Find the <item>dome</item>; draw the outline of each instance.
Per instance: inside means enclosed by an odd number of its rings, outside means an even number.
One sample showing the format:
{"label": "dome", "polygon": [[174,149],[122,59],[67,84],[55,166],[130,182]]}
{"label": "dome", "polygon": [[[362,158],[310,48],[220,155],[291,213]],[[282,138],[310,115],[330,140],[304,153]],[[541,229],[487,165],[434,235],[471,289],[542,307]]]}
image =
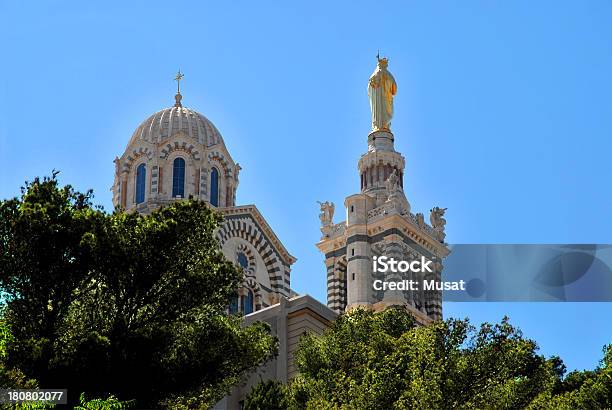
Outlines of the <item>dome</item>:
{"label": "dome", "polygon": [[129,147],[134,143],[140,140],[156,144],[163,142],[171,137],[176,133],[181,132],[191,138],[195,141],[208,147],[218,144],[223,143],[222,137],[214,124],[203,115],[186,107],[178,106],[174,106],[162,110],[155,113],[142,122],[133,134],[128,144]]}
{"label": "dome", "polygon": [[240,166],[233,161],[217,128],[203,115],[194,110],[181,106],[182,96],[177,88],[174,106],[159,111],[151,115],[142,122],[133,133],[123,154],[115,159],[115,177],[112,189],[114,204],[128,211],[134,209],[145,213],[176,200],[192,197],[207,201],[214,207],[235,207],[235,194],[239,182],[238,177]]}

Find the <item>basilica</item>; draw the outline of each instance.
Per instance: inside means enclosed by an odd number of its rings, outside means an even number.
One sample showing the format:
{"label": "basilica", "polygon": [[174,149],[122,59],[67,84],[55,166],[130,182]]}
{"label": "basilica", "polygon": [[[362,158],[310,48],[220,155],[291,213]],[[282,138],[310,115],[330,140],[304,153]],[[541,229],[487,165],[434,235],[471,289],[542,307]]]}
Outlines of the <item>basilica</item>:
{"label": "basilica", "polygon": [[[372,284],[382,280],[441,280],[443,258],[449,253],[445,240],[445,209],[434,207],[430,213],[430,224],[426,223],[423,213],[413,213],[404,192],[405,159],[394,147],[395,136],[391,131],[391,120],[394,114],[393,101],[398,86],[388,69],[388,59],[377,57],[377,67],[368,82],[368,93],[372,114],[372,127],[367,137],[367,150],[356,162],[361,191],[344,200],[345,221],[334,222],[335,204],[329,201],[320,202],[321,239],[316,245],[323,255],[326,268],[320,273],[327,276],[327,300],[324,304],[307,295],[299,295],[291,289],[291,265],[297,260],[289,252],[254,204],[236,205],[236,195],[241,167],[231,156],[218,129],[201,113],[183,106],[180,85],[182,73],[176,74],[177,88],[174,104],[149,116],[137,127],[120,157],[115,158],[115,174],[112,188],[114,205],[127,211],[146,213],[177,200],[192,197],[206,202],[224,215],[224,221],[216,233],[223,255],[245,271],[243,283],[228,304],[228,313],[243,313],[246,324],[258,321],[268,322],[279,341],[279,356],[259,368],[216,405],[215,409],[238,409],[251,388],[261,380],[274,379],[286,382],[296,375],[293,356],[300,338],[306,332],[322,334],[339,314],[358,306],[378,310],[399,305],[410,311],[419,323],[425,325],[442,318],[441,290],[418,290],[378,289]],[[402,260],[425,258],[433,263],[434,269],[424,277],[399,278],[398,273],[377,273],[372,268],[372,258],[381,256]]]}
{"label": "basilica", "polygon": [[230,311],[240,311],[246,314],[277,304],[281,299],[291,297],[290,282],[291,266],[296,260],[282,244],[255,205],[236,206],[235,200],[239,179],[240,165],[235,162],[226,148],[223,138],[213,123],[203,115],[182,105],[180,88],[181,72],[177,76],[178,85],[174,105],[154,113],[141,123],[132,135],[122,156],[115,159],[115,175],[112,189],[114,206],[127,210],[145,213],[176,200],[192,197],[205,201],[223,213],[226,218],[217,236],[225,256],[242,267],[245,273],[245,280],[236,297],[230,304]]}

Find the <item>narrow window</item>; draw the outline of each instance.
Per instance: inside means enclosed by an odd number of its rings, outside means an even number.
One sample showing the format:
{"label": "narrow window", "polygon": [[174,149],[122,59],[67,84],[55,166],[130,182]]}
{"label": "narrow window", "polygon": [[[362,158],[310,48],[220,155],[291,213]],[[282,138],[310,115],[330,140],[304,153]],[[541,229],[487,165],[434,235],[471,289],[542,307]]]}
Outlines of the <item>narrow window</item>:
{"label": "narrow window", "polygon": [[355,280],[355,274],[353,271],[352,276],[352,280]]}
{"label": "narrow window", "polygon": [[351,251],[351,256],[354,256],[355,255],[355,251],[354,247]]}
{"label": "narrow window", "polygon": [[211,194],[210,201],[211,205],[217,207],[219,203],[219,185],[218,181],[219,177],[219,173],[217,169],[216,168],[212,168],[211,175]]}
{"label": "narrow window", "polygon": [[179,157],[174,160],[173,165],[173,180],[172,197],[179,198],[183,198],[184,196],[185,167],[185,160]]}
{"label": "narrow window", "polygon": [[136,176],[136,189],[135,200],[137,204],[144,202],[145,197],[146,175],[146,169],[145,164],[141,164],[137,167]]}
{"label": "narrow window", "polygon": [[239,306],[238,305],[238,296],[239,295],[235,294],[231,296],[230,300],[229,309],[229,313],[232,314],[236,314],[238,311]]}
{"label": "narrow window", "polygon": [[253,291],[249,289],[245,299],[244,310],[244,315],[249,314],[253,312],[254,310],[254,296]]}
{"label": "narrow window", "polygon": [[354,207],[355,206],[351,205],[350,212],[353,213],[354,211]]}
{"label": "narrow window", "polygon": [[238,263],[243,269],[247,269],[248,267],[248,261],[247,257],[244,253],[240,252],[237,257]]}

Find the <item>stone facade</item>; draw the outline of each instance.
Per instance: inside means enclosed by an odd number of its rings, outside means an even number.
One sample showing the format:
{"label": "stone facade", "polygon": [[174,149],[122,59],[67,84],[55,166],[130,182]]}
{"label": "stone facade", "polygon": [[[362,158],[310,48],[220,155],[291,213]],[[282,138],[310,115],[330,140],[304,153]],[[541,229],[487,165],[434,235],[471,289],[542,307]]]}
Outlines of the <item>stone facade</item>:
{"label": "stone facade", "polygon": [[293,297],[289,299],[283,298],[275,305],[245,316],[245,325],[260,321],[268,323],[279,341],[279,351],[277,356],[260,367],[245,378],[243,382],[233,388],[230,394],[214,406],[215,410],[229,410],[240,409],[247,395],[251,391],[252,387],[262,380],[278,380],[286,383],[298,373],[294,364],[294,354],[297,348],[301,336],[307,332],[314,334],[322,334],[330,325],[337,316],[333,311],[308,295]]}
{"label": "stone facade", "polygon": [[240,296],[247,296],[244,292],[253,291],[255,299],[254,311],[279,303],[280,299],[292,296],[290,285],[291,264],[297,259],[290,255],[254,205],[241,206],[219,209],[225,215],[225,219],[217,234],[224,255],[239,264],[238,255],[243,254],[247,257],[247,266],[243,267],[245,272],[245,280],[242,288],[238,291]]}

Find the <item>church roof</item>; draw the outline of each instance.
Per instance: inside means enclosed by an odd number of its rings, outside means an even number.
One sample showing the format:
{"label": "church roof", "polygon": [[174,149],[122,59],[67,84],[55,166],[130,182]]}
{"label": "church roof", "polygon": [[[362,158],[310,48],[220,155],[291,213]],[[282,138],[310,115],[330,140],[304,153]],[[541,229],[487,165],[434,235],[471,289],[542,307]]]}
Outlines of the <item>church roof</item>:
{"label": "church roof", "polygon": [[182,106],[173,106],[157,112],[150,116],[140,124],[133,134],[128,144],[128,147],[140,140],[156,144],[163,142],[179,132],[183,133],[191,138],[195,141],[208,147],[218,144],[223,144],[222,136],[212,122],[203,115],[198,112]]}

